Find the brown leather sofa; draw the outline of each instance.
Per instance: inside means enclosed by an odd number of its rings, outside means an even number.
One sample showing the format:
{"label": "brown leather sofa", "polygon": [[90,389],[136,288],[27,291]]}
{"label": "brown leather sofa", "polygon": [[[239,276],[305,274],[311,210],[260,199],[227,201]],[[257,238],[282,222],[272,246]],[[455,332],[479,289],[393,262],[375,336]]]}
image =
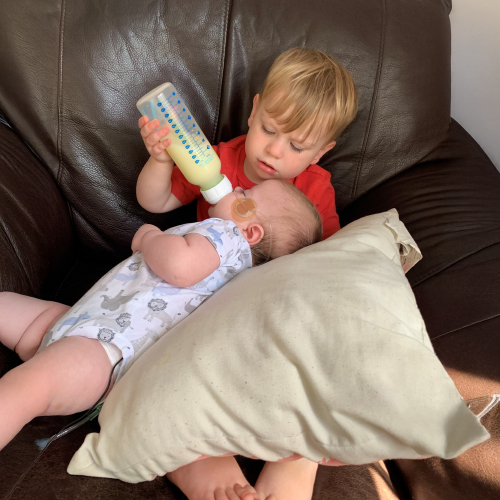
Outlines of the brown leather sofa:
{"label": "brown leather sofa", "polygon": [[[423,252],[424,258],[408,275],[438,355],[466,400],[500,393],[500,174],[468,133],[450,117],[450,0],[308,0],[207,0],[100,0],[1,0],[0,17],[0,288],[72,304],[106,271],[130,252],[131,238],[138,226],[147,221],[164,228],[196,219],[193,205],[160,216],[146,213],[135,200],[135,182],[147,155],[138,132],[135,102],[143,94],[166,80],[175,82],[212,144],[244,134],[252,100],[275,56],[295,45],[320,48],[338,58],[352,73],[360,93],[359,114],[321,164],[331,172],[342,223],[395,207]],[[397,460],[363,466],[319,467],[314,500],[341,499],[491,500],[500,498],[500,404],[482,418],[493,438],[453,460]],[[0,454],[0,498],[13,500],[78,499],[180,499],[184,496],[164,478],[134,485],[112,480],[67,475],[66,466],[86,434],[99,428],[95,420],[55,441],[40,455],[40,440],[50,437],[75,418],[71,417],[35,418]],[[18,364],[18,357],[0,345],[0,375]],[[240,459],[249,479],[254,481],[262,464],[256,460]],[[481,411],[492,398],[473,401],[474,410]]]}

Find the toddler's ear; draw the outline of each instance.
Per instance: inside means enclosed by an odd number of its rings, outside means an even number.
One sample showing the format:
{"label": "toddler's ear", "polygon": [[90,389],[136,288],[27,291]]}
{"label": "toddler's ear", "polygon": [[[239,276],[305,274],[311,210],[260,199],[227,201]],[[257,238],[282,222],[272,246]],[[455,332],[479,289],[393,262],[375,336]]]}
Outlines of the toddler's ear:
{"label": "toddler's ear", "polygon": [[329,143],[322,148],[313,159],[312,164],[316,164],[323,155],[330,150],[336,145],[336,142],[334,141],[330,143]]}
{"label": "toddler's ear", "polygon": [[262,225],[256,222],[249,221],[244,228],[240,228],[240,229],[250,246],[253,246],[260,242],[264,236],[264,229]]}
{"label": "toddler's ear", "polygon": [[257,109],[259,104],[259,100],[260,98],[259,94],[257,94],[254,96],[252,109],[251,114],[248,120],[248,125],[250,128],[254,120]]}

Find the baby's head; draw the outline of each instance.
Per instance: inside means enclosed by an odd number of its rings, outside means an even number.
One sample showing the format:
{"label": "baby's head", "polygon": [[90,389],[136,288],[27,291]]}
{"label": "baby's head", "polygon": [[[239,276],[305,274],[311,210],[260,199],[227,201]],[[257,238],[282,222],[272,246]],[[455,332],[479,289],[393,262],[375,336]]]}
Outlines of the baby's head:
{"label": "baby's head", "polygon": [[322,225],[321,218],[315,207],[307,197],[291,183],[281,180],[269,180],[256,185],[247,190],[236,188],[234,192],[227,195],[215,206],[210,207],[209,216],[233,221],[238,227],[249,243],[252,251],[253,264],[257,265],[281,256],[292,253],[304,247],[320,241],[322,234]]}
{"label": "baby's head", "polygon": [[319,158],[334,146],[338,137],[354,118],[357,111],[357,91],[350,73],[335,59],[318,50],[295,48],[283,53],[275,60],[263,85],[260,95],[255,96],[251,115],[248,121],[249,129],[245,145],[247,157],[244,166],[246,175],[254,182],[272,178],[294,178],[310,164],[318,163]]}

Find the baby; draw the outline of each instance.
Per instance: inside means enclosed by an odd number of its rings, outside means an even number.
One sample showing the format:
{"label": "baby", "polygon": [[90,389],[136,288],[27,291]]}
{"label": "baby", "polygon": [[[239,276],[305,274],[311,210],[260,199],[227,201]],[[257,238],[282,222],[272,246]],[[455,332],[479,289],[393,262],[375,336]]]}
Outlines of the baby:
{"label": "baby", "polygon": [[210,219],[175,227],[163,232],[157,227],[146,224],[139,228],[132,241],[133,255],[107,273],[72,307],[9,292],[0,292],[0,342],[16,352],[24,362],[0,378],[0,450],[34,417],[45,415],[68,415],[91,408],[105,393],[112,373],[116,384],[139,356],[230,279],[243,270],[297,250],[320,240],[322,233],[321,217],[309,199],[290,183],[282,180],[268,180],[245,190],[237,188],[209,210]]}

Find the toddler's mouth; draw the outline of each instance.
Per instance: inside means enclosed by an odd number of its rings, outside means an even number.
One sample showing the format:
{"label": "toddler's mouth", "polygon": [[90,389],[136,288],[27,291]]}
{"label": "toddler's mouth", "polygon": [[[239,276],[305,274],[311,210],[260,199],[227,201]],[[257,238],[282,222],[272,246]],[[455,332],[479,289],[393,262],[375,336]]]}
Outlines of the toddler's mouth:
{"label": "toddler's mouth", "polygon": [[265,162],[258,160],[258,165],[260,169],[267,173],[272,175],[277,173],[277,170],[273,167]]}

